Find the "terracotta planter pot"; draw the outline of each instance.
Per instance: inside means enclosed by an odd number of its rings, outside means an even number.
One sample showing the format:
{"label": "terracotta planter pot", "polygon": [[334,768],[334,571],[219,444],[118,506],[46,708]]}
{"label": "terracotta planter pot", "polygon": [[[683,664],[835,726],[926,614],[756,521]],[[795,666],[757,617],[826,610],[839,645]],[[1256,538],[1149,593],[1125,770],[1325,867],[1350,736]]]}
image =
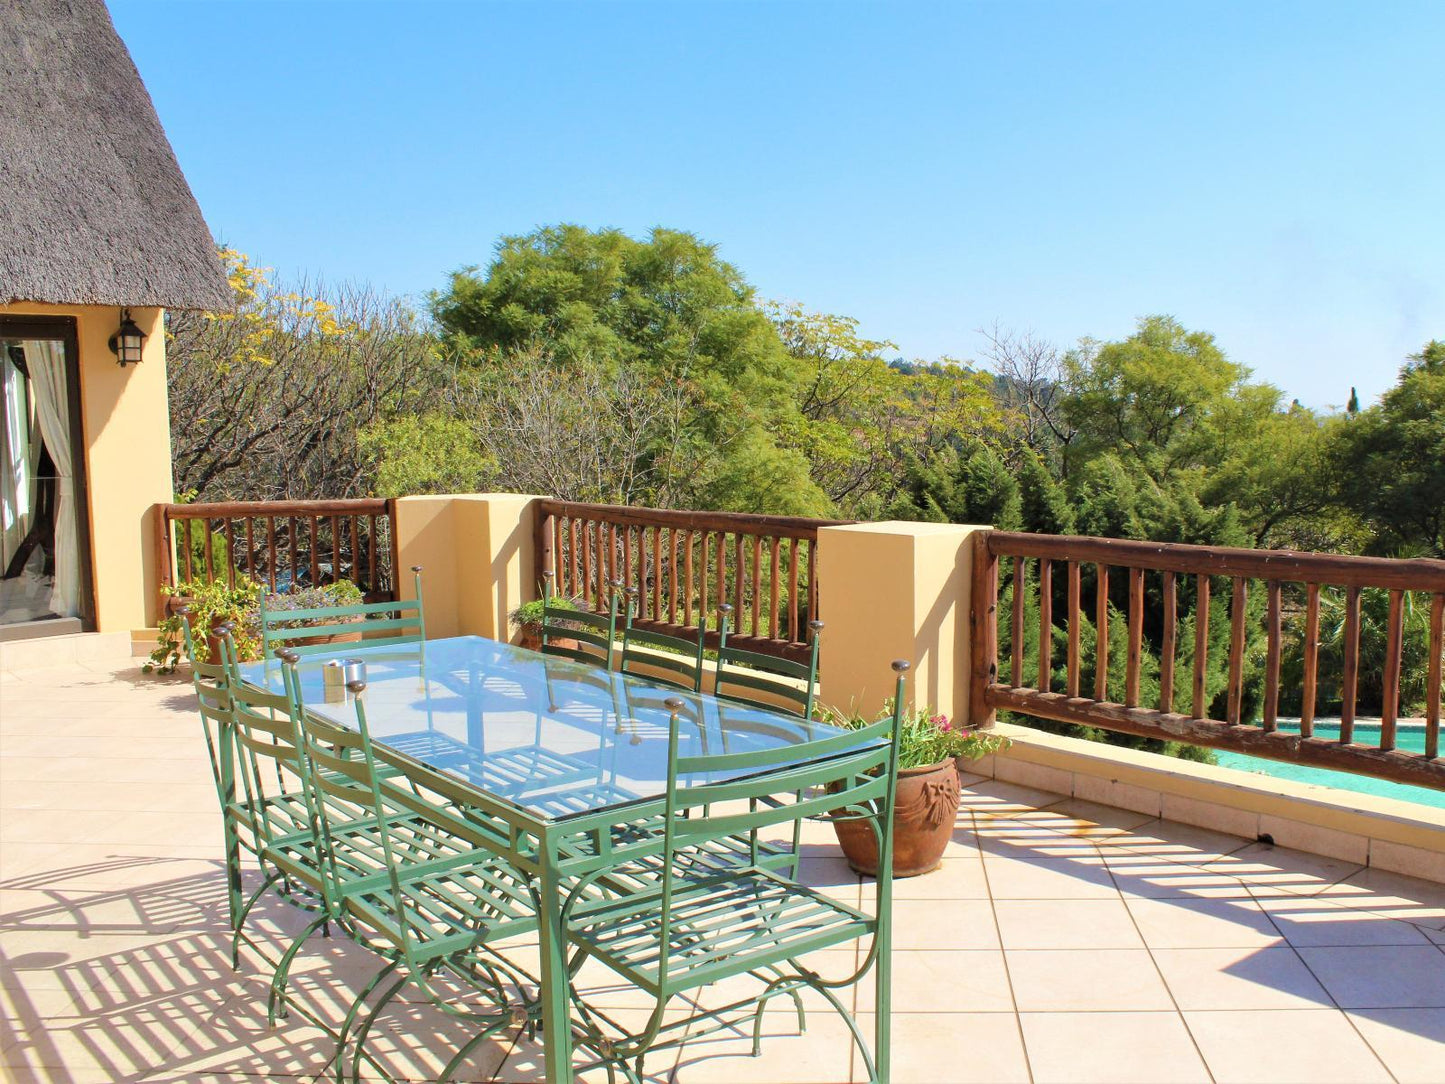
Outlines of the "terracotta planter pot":
{"label": "terracotta planter pot", "polygon": [[[895,801],[893,867],[894,877],[911,877],[937,869],[954,830],[960,795],[959,777],[953,758],[936,764],[900,770]],[[835,821],[833,827],[851,869],[861,874],[876,875],[878,866],[878,854],[872,827],[866,821]]]}
{"label": "terracotta planter pot", "polygon": [[[518,646],[528,650],[541,651],[542,645],[541,626],[521,626]],[[577,650],[580,646],[578,641],[569,638],[553,637],[552,644],[560,648],[571,650]]]}
{"label": "terracotta planter pot", "polygon": [[289,646],[305,646],[329,644],[358,643],[362,641],[362,635],[360,631],[351,631],[322,634],[286,641]]}

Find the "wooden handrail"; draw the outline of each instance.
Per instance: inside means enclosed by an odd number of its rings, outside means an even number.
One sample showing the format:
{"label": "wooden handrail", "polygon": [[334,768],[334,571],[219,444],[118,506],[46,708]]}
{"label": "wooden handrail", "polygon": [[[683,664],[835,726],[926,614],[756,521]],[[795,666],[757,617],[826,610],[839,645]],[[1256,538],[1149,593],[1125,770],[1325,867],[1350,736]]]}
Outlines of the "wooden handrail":
{"label": "wooden handrail", "polygon": [[1043,535],[1020,532],[989,531],[987,537],[990,554],[1077,561],[1115,567],[1208,574],[1214,576],[1365,587],[1445,592],[1445,560],[1423,558],[1397,559],[1289,551],[1145,542],[1086,536]]}
{"label": "wooden handrail", "polygon": [[[991,531],[981,533],[975,553],[971,614],[972,642],[970,701],[974,719],[988,726],[998,710],[1364,774],[1445,790],[1445,762],[1440,753],[1442,657],[1445,653],[1445,560],[1363,557]],[[1413,594],[1430,608],[1425,640],[1424,753],[1398,749],[1404,638],[1404,609]],[[1320,609],[1322,588],[1341,601],[1343,651],[1337,673],[1321,674]],[[1367,592],[1384,607],[1384,661],[1377,673],[1366,674],[1361,656],[1362,598]],[[1361,680],[1376,677],[1381,689],[1378,738],[1369,747],[1356,742]],[[1188,715],[1176,711],[1175,680],[1181,618],[1194,622]],[[1055,583],[1064,580],[1064,620],[1068,641],[1064,693],[1052,689]],[[1245,693],[1249,672],[1260,663],[1246,653],[1253,619],[1264,619],[1259,721],[1245,717]],[[1158,635],[1160,689],[1157,704],[1140,703],[1145,624]],[[1108,661],[1110,613],[1122,613],[1128,639],[1121,687],[1113,687]],[[1339,689],[1341,729],[1337,738],[1315,737],[1320,690]],[[1011,658],[1004,677],[998,659],[1000,575],[1006,565],[1013,598],[1007,620]],[[1210,622],[1211,606],[1224,608],[1228,617],[1222,693],[1210,665],[1211,632],[1223,618]],[[1093,689],[1083,689],[1080,614],[1091,611],[1096,627]],[[1303,671],[1297,689],[1282,686],[1286,628],[1297,636]],[[1280,729],[1280,697],[1299,693],[1299,733]],[[1083,573],[1091,573],[1093,606],[1085,609],[1080,598]],[[1025,628],[1025,595],[1036,590],[1032,635]],[[1192,589],[1192,604],[1184,615],[1179,598],[1180,581]],[[1025,644],[1037,644],[1038,668],[1024,666]],[[1210,590],[1213,578],[1229,581],[1227,594]],[[1145,576],[1158,590],[1158,604],[1149,602]],[[1261,614],[1251,619],[1250,598],[1262,598]],[[1217,695],[1223,703],[1219,718],[1210,714]]]}
{"label": "wooden handrail", "polygon": [[808,622],[818,616],[816,539],[818,528],[852,521],[700,511],[683,511],[548,500],[537,501],[534,544],[539,575],[554,575],[553,590],[599,612],[608,609],[613,582],[625,591],[622,603],[634,607],[634,623],[642,628],[691,637],[703,628],[706,642],[716,647],[718,609],[725,603],[732,607],[729,642],[746,649],[805,662],[810,655]]}
{"label": "wooden handrail", "polygon": [[[395,544],[393,502],[379,497],[324,500],[241,501],[157,504],[154,509],[159,584],[168,588],[195,580],[206,582],[223,577],[233,585],[242,574],[275,590],[300,583],[318,584],[347,578],[355,582],[370,601],[390,600],[395,597]],[[180,542],[176,537],[176,525],[183,525]]]}

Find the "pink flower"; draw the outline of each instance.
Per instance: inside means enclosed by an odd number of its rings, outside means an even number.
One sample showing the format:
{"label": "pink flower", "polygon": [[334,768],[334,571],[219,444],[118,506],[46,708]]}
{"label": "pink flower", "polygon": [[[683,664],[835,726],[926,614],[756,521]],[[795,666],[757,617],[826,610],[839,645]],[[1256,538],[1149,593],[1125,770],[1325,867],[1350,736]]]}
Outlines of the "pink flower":
{"label": "pink flower", "polygon": [[932,717],[930,721],[940,730],[944,732],[949,732],[952,728],[951,722],[947,716],[943,714],[939,714]]}

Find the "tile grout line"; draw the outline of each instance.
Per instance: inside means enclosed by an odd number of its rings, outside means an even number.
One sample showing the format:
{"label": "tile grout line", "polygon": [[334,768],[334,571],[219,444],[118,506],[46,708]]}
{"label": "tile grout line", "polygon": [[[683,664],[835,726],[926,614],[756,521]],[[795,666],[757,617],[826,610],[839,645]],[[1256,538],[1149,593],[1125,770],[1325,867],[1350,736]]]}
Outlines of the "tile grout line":
{"label": "tile grout line", "polygon": [[1392,1082],[1398,1082],[1398,1077],[1358,1027],[1353,1018],[1339,1003],[1337,998],[1304,957],[1299,948],[1289,938],[1271,913],[1260,906],[1250,886],[1245,884],[1249,894],[1284,943],[1328,998],[1336,1010],[1373,1056]]}
{"label": "tile grout line", "polygon": [[1024,1065],[1030,1084],[1036,1081],[1032,1061],[1022,1024],[1022,1020],[1012,979],[1007,952],[1004,947],[1003,937],[988,872],[988,864],[983,861],[983,852],[978,832],[977,815],[970,809],[969,814],[970,830],[979,846],[981,866],[991,914],[999,944],[999,952],[1009,993],[1016,1030],[1024,1060]]}

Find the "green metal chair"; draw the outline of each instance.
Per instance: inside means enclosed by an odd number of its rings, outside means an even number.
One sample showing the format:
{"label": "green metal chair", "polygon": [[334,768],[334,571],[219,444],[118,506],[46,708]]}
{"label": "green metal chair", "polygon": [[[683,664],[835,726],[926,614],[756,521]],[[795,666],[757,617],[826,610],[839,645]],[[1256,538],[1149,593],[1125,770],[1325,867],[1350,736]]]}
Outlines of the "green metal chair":
{"label": "green metal chair", "polygon": [[[400,646],[424,643],[426,638],[420,566],[413,566],[415,595],[414,599],[292,610],[267,610],[265,587],[258,589],[258,616],[263,658],[274,660],[282,649],[289,649],[301,656],[322,653],[334,654],[338,648],[332,642],[307,642],[340,631],[350,634],[360,633],[367,647]],[[346,621],[343,629],[338,630],[337,618],[357,619]]]}
{"label": "green metal chair", "polygon": [[[337,730],[306,713],[293,675],[298,697],[297,734],[321,852],[322,893],[355,936],[378,949],[388,963],[350,1010],[340,1032],[343,1046],[359,1018],[362,1001],[387,974],[402,973],[379,997],[355,1033],[352,1078],[359,1081],[366,1038],[385,1006],[410,984],[445,1013],[477,1025],[477,1032],[456,1052],[439,1079],[448,1079],[477,1044],[509,1025],[533,1027],[538,1014],[534,978],[490,949],[489,942],[535,931],[536,913],[527,877],[506,860],[510,840],[504,828],[457,812],[474,799],[456,779],[418,764],[400,764],[401,775],[392,775],[380,762],[367,725],[364,682],[348,685],[356,713],[357,729]],[[434,982],[439,972],[470,986],[486,1003],[480,1008],[461,1008]],[[353,820],[340,811],[360,807],[366,814]],[[337,1079],[342,1079],[342,1060],[337,1058]]]}
{"label": "green metal chair", "polygon": [[[229,672],[221,660],[198,661],[188,614],[181,614],[184,644],[191,663],[193,684],[219,807],[223,820],[224,850],[229,926],[234,931],[240,928],[243,884],[242,877],[242,846],[256,855],[257,851],[250,833],[242,840],[232,801],[235,773],[234,725]],[[238,962],[233,947],[233,966]]]}
{"label": "green metal chair", "polygon": [[704,635],[700,627],[695,639],[638,628],[633,621],[638,607],[639,591],[635,586],[627,588],[628,599],[619,668],[623,673],[640,677],[652,683],[687,692],[701,692],[703,679]]}
{"label": "green metal chair", "polygon": [[608,670],[612,668],[617,622],[617,592],[621,585],[620,581],[613,581],[609,586],[609,612],[605,614],[558,605],[553,600],[557,597],[553,592],[554,573],[550,570],[543,573],[543,589],[542,652],[548,654],[603,667]]}
{"label": "green metal chair", "polygon": [[[882,1084],[889,1079],[892,824],[897,775],[897,742],[903,714],[905,662],[899,662],[893,718],[798,745],[735,753],[679,754],[683,701],[672,700],[666,810],[663,831],[615,853],[611,864],[598,857],[576,863],[580,872],[563,906],[564,929],[573,954],[569,965],[574,976],[588,958],[599,962],[652,997],[654,1009],[642,1030],[623,1029],[572,989],[582,1044],[630,1081],[641,1081],[646,1055],[753,1017],[754,1053],[759,1053],[763,1010],[774,996],[792,995],[802,1025],[801,988],[815,989],[843,1017],[861,1051],[871,1082]],[[739,837],[768,826],[808,817],[863,820],[875,831],[880,857],[875,910],[871,915],[757,863],[723,870],[698,870],[689,854],[714,840]],[[750,975],[759,985],[748,997],[665,1021],[668,1005],[681,994],[739,975]],[[870,968],[876,968],[877,1006],[873,1052],[834,991],[857,983]],[[826,980],[803,961],[809,953],[866,939],[870,944],[863,962],[847,977]],[[626,894],[592,892],[626,867],[660,854],[664,860],[661,879]],[[802,794],[800,801],[752,806],[753,801],[783,794]],[[689,815],[709,806],[722,808],[742,803],[748,812]]]}
{"label": "green metal chair", "polygon": [[810,620],[810,658],[806,664],[739,648],[729,644],[729,621],[734,609],[729,603],[719,607],[719,645],[716,664],[714,693],[717,697],[805,718],[811,718],[815,700],[819,651],[823,621]]}

